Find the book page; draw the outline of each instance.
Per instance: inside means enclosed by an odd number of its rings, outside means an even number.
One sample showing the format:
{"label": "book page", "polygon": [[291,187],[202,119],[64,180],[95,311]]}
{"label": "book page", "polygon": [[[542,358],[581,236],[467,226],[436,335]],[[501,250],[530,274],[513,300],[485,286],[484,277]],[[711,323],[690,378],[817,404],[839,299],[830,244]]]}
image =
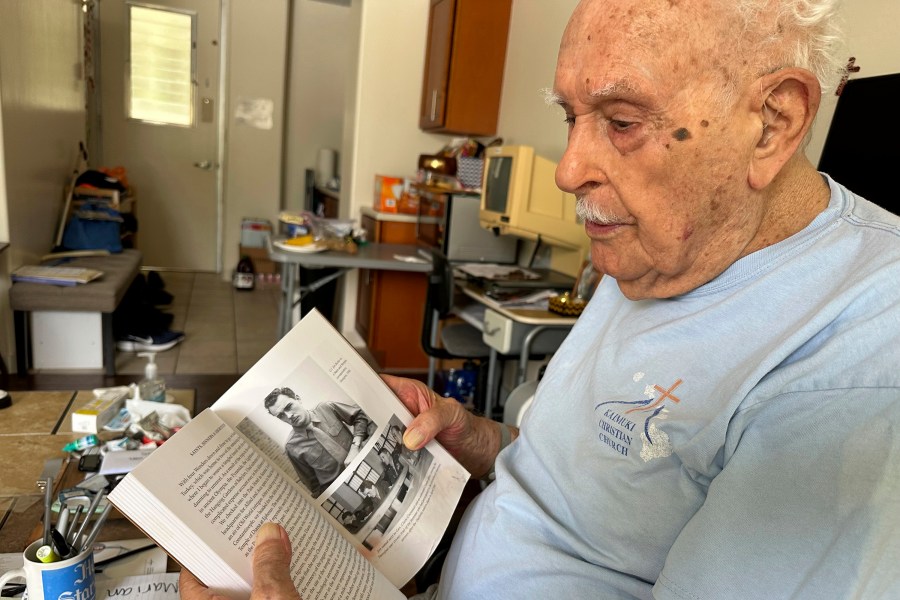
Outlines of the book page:
{"label": "book page", "polygon": [[402,445],[402,435],[413,416],[353,347],[316,311],[312,311],[213,405],[212,410],[249,440],[317,503],[324,517],[398,588],[413,577],[440,541],[469,475],[437,442],[413,453]]}
{"label": "book page", "polygon": [[252,586],[251,557],[258,528],[266,521],[279,522],[289,533],[293,550],[291,573],[298,590],[305,600],[321,599],[402,597],[322,516],[301,491],[239,434],[222,422],[214,412],[207,410],[196,417],[135,469],[110,493],[110,501],[185,567],[215,591],[234,597],[248,597]]}

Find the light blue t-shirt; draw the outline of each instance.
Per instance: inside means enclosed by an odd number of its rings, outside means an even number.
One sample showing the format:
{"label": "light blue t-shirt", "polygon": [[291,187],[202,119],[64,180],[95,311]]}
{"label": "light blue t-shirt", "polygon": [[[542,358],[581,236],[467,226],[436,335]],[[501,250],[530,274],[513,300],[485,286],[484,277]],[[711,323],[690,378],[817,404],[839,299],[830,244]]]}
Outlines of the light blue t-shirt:
{"label": "light blue t-shirt", "polygon": [[461,523],[441,578],[439,596],[452,599],[541,598],[799,598],[900,597],[900,219],[857,197],[828,179],[832,194],[828,208],[799,234],[739,260],[713,281],[685,295],[665,300],[628,301],[607,277],[548,368],[518,440],[497,458],[497,480],[477,498]]}

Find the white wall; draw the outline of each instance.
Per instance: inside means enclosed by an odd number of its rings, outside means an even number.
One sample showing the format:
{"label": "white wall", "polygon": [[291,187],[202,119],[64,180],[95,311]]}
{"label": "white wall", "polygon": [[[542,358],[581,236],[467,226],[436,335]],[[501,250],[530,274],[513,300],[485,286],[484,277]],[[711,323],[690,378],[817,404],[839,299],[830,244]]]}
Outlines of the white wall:
{"label": "white wall", "polygon": [[[0,355],[6,363],[8,368],[13,368],[7,358],[9,354],[8,349],[13,347],[14,341],[12,330],[8,296],[9,284],[9,253],[3,250],[0,254]],[[0,108],[0,243],[9,240],[8,213],[4,160],[3,127],[3,112]],[[0,98],[2,98],[2,78],[0,78]]]}
{"label": "white wall", "polygon": [[346,90],[351,59],[355,57],[357,30],[351,34],[350,8],[345,6],[310,0],[294,0],[293,7],[288,90],[285,145],[284,209],[301,209],[304,195],[305,169],[315,167],[318,148],[341,149],[342,143]]}
{"label": "white wall", "polygon": [[78,143],[85,135],[84,87],[80,69],[83,54],[80,4],[55,0],[1,0],[0,5],[0,110],[2,114],[2,150],[0,154],[0,191],[0,232],[0,240],[11,242],[0,263],[0,351],[12,367],[12,320],[8,305],[8,278],[5,270],[33,261],[50,250],[63,203],[63,191],[75,166]]}
{"label": "white wall", "polygon": [[542,90],[552,88],[559,43],[569,17],[579,0],[556,0],[549,2],[542,0],[514,0],[513,5],[498,129],[505,143],[531,145],[539,155],[558,162],[564,152],[566,141],[566,130],[563,113],[558,106],[546,106]]}
{"label": "white wall", "polygon": [[[7,242],[9,238],[8,210],[6,186],[6,182],[3,135],[3,112],[0,108],[0,242]],[[0,98],[2,98],[2,78],[0,78]],[[0,260],[0,267],[2,267],[4,261]]]}

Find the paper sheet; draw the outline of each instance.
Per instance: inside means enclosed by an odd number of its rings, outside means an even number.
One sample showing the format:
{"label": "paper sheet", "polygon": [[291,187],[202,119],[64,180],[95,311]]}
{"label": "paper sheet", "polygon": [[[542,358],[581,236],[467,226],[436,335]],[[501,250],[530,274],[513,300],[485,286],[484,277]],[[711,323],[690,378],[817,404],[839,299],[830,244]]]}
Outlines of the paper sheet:
{"label": "paper sheet", "polygon": [[16,553],[8,553],[0,554],[0,573],[5,573],[8,571],[20,568],[23,566],[23,556],[21,552]]}
{"label": "paper sheet", "polygon": [[[139,553],[98,568],[103,572],[97,574],[98,578],[108,579],[110,580],[129,576],[158,574],[165,573],[167,564],[167,556],[161,548],[157,547]],[[95,543],[95,563],[113,558],[133,549],[144,547],[154,542],[146,538],[99,542]]]}
{"label": "paper sheet", "polygon": [[115,579],[97,579],[95,584],[96,588],[96,598],[105,600],[116,598],[134,600],[180,600],[178,583],[179,573],[163,573],[159,574],[134,576]]}

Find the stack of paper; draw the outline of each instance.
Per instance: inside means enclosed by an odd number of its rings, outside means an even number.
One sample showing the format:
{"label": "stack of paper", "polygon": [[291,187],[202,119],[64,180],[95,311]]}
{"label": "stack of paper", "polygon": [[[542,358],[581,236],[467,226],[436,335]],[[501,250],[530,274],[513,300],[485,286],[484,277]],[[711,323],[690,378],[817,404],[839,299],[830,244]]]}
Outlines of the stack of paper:
{"label": "stack of paper", "polygon": [[17,281],[66,286],[74,286],[80,283],[87,283],[103,275],[102,271],[87,268],[27,265],[18,268],[11,275],[12,281]]}

